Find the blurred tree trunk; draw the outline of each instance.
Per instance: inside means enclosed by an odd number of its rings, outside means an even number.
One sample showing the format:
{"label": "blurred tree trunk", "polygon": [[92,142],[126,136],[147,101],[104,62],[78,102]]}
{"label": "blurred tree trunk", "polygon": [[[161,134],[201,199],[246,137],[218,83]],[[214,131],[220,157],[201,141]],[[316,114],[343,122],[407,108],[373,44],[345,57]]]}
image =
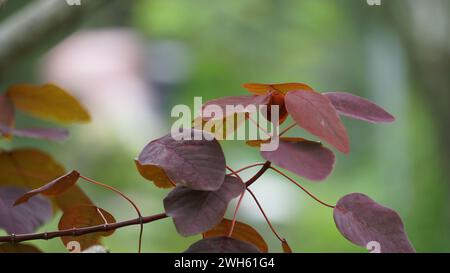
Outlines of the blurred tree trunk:
{"label": "blurred tree trunk", "polygon": [[409,58],[412,62],[412,75],[417,75],[415,81],[419,86],[417,95],[427,103],[428,107],[432,114],[439,133],[440,147],[442,147],[442,152],[439,156],[443,156],[444,170],[450,175],[450,143],[448,139],[450,135],[450,79],[449,75],[450,69],[450,34],[448,30],[450,29],[450,20],[448,12],[450,9],[450,2],[445,0],[424,1],[416,0],[396,2],[391,5],[387,4],[386,9],[385,18],[392,26],[396,28],[408,52]]}
{"label": "blurred tree trunk", "polygon": [[100,0],[82,0],[80,6],[69,6],[64,0],[40,0],[30,1],[23,3],[0,0],[0,4],[4,4],[2,11],[3,13],[7,9],[15,8],[15,10],[0,22],[0,80],[6,79],[8,75],[13,75],[17,68],[25,63],[29,62],[28,58],[35,56],[37,51],[41,55],[60,41],[68,36],[90,17],[95,14],[96,18],[105,11],[110,10],[117,10],[116,4],[120,2],[121,8],[120,7],[121,16],[113,15],[123,21],[123,13],[129,10],[123,6],[130,7],[134,1]]}

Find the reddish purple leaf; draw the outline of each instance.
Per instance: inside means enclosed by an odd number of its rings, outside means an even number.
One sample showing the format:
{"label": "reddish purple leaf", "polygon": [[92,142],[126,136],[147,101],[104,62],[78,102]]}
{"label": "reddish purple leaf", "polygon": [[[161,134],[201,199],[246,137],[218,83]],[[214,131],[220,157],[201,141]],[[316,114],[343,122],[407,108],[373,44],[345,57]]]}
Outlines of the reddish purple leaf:
{"label": "reddish purple leaf", "polygon": [[261,155],[267,160],[298,175],[314,181],[320,181],[329,176],[333,169],[335,161],[335,156],[333,152],[327,148],[323,147],[321,143],[305,140],[297,142],[284,141],[280,139],[278,150],[272,151],[261,151]]}
{"label": "reddish purple leaf", "polygon": [[189,247],[184,253],[260,253],[257,247],[247,242],[241,241],[233,238],[227,237],[221,236],[223,237],[215,237],[203,239],[198,241]]}
{"label": "reddish purple leaf", "polygon": [[14,107],[10,99],[4,95],[0,95],[0,133],[5,136],[10,136],[9,132],[4,130],[4,128],[9,129],[13,127],[15,118],[15,112]]}
{"label": "reddish purple leaf", "polygon": [[356,244],[363,247],[368,247],[368,244],[379,244],[381,252],[389,253],[394,252],[416,252],[406,235],[402,221],[399,215],[393,210],[377,203],[366,195],[358,193],[352,193],[341,198],[338,202],[334,210],[334,219],[337,227],[344,237]]}
{"label": "reddish purple leaf", "polygon": [[[256,111],[258,111],[258,107],[261,105],[266,105],[270,102],[271,94],[265,94],[267,95],[238,96],[226,97],[213,100],[209,101],[202,106],[202,111],[208,106],[215,105],[219,106],[222,111],[222,116],[219,115],[212,117],[213,119],[220,119],[226,116],[230,116],[234,114],[245,113]],[[242,109],[234,108],[235,111],[231,112],[226,112],[226,105],[231,106],[235,106],[240,105],[244,107]],[[250,105],[256,106],[253,111],[247,111],[251,109],[246,109],[244,108]],[[204,117],[203,120],[208,120],[212,118],[210,117]]]}
{"label": "reddish purple leaf", "polygon": [[45,198],[40,196],[36,196],[30,199],[28,203],[15,207],[13,205],[14,201],[27,191],[18,188],[4,187],[0,189],[0,228],[5,229],[10,234],[17,234],[32,233],[39,227],[48,221],[52,216],[52,207],[50,201]]}
{"label": "reddish purple leaf", "polygon": [[65,140],[69,137],[69,133],[68,130],[64,129],[54,128],[27,128],[25,129],[13,129],[12,132],[13,135],[16,136],[29,138],[42,139],[57,141],[61,141]]}
{"label": "reddish purple leaf", "polygon": [[226,176],[225,180],[220,189],[216,191],[198,191],[185,187],[177,187],[169,193],[169,194],[164,200],[164,205],[167,215],[172,217],[177,230],[182,236],[188,236],[198,234],[209,230],[219,223],[222,219],[226,211],[229,202],[234,198],[240,195],[245,189],[245,185],[241,181],[234,177],[230,176]]}
{"label": "reddish purple leaf", "polygon": [[[224,181],[226,167],[224,154],[219,143],[214,139],[210,141],[205,139],[199,140],[176,140],[169,134],[148,144],[143,150],[138,158],[139,164],[143,166],[149,165],[161,168],[170,179],[177,185],[188,187],[195,190],[218,190]],[[173,133],[179,136],[181,135],[185,137],[192,136],[194,134],[208,134],[205,132],[187,129],[180,133]]]}
{"label": "reddish purple leaf", "polygon": [[347,132],[338,115],[335,109],[328,98],[316,92],[306,91],[291,91],[286,94],[285,99],[286,106],[289,113],[298,125],[337,148],[340,152],[349,153],[349,141]]}
{"label": "reddish purple leaf", "polygon": [[41,187],[30,191],[24,194],[19,198],[15,201],[14,206],[27,202],[29,199],[38,194],[42,194],[48,196],[56,196],[61,194],[65,192],[70,188],[75,185],[80,176],[80,175],[77,171],[73,171],[69,173],[56,179]]}
{"label": "reddish purple leaf", "polygon": [[345,116],[370,122],[375,123],[379,123],[392,122],[396,119],[381,107],[370,101],[361,97],[353,95],[348,93],[338,92],[323,93],[328,98],[339,113]]}

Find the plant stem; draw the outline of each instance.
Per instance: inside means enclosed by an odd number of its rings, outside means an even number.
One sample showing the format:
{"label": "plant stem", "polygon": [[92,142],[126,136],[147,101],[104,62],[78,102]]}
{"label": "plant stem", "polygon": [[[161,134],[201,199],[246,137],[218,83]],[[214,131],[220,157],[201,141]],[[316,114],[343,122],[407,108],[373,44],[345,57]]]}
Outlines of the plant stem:
{"label": "plant stem", "polygon": [[236,206],[233,217],[230,229],[228,235],[228,237],[231,237],[233,232],[236,221],[237,214],[241,204],[243,198],[245,194],[245,189],[240,196],[240,197]]}
{"label": "plant stem", "polygon": [[155,215],[123,221],[109,224],[99,225],[81,228],[75,228],[71,229],[40,233],[21,234],[17,235],[13,234],[8,236],[0,236],[0,242],[12,243],[16,243],[24,241],[37,240],[47,240],[59,237],[68,236],[79,236],[96,232],[104,232],[118,229],[124,227],[128,226],[144,224],[159,220],[168,217],[165,213],[161,213]]}
{"label": "plant stem", "polygon": [[294,121],[294,123],[285,128],[279,135],[279,137],[280,137],[289,131],[289,130],[293,128],[297,125]]}
{"label": "plant stem", "polygon": [[259,209],[263,215],[269,227],[272,231],[279,241],[283,243],[286,240],[283,238],[278,234],[268,218],[265,212],[259,202],[254,193],[248,188],[247,189],[247,190],[252,196]]}
{"label": "plant stem", "polygon": [[238,173],[238,172],[233,170],[231,167],[227,166],[226,167],[231,173],[233,175],[238,178],[238,179],[242,181],[242,183],[244,183],[241,177]]}
{"label": "plant stem", "polygon": [[259,171],[251,178],[245,183],[247,188],[255,182],[271,167],[271,163],[270,161],[266,161]]}
{"label": "plant stem", "polygon": [[330,208],[334,208],[335,206],[328,204],[324,202],[318,198],[301,185],[296,181],[290,177],[274,167],[271,166],[270,168],[280,174],[293,183],[300,188],[307,194],[315,200],[321,204],[325,206]]}
{"label": "plant stem", "polygon": [[[108,189],[116,193],[129,202],[134,208],[137,213],[139,218],[142,219],[142,215],[139,208],[138,207],[131,199],[121,192],[113,187],[94,180],[90,178],[80,175],[81,176],[79,177],[88,182]],[[143,230],[143,223],[141,223],[140,226],[140,230],[138,248],[138,253],[141,253],[142,244]]]}
{"label": "plant stem", "polygon": [[235,171],[236,174],[248,169],[259,166],[262,166],[266,163],[264,162],[262,163],[255,163],[241,168]]}

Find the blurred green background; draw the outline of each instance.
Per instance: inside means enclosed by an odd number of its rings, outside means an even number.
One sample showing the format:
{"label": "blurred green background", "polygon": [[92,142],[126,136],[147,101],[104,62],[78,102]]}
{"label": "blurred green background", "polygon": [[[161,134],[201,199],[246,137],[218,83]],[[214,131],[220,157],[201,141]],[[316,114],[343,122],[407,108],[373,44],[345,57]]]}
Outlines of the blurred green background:
{"label": "blurred green background", "polygon": [[[315,183],[296,177],[306,187],[323,200],[333,204],[343,195],[353,192],[365,193],[380,203],[396,210],[401,216],[410,239],[419,252],[450,252],[450,193],[449,166],[450,158],[448,136],[450,132],[449,81],[450,53],[449,20],[450,2],[443,0],[381,0],[381,6],[370,6],[363,0],[231,0],[227,1],[175,0],[98,1],[91,10],[92,1],[82,0],[82,6],[60,8],[77,14],[51,26],[51,30],[35,38],[31,46],[15,50],[14,58],[0,60],[0,91],[18,82],[40,83],[51,81],[68,89],[85,103],[93,117],[93,124],[70,127],[72,137],[62,144],[16,138],[12,141],[0,141],[0,148],[10,149],[27,146],[37,147],[50,153],[68,169],[77,169],[85,175],[115,186],[133,198],[147,215],[163,212],[162,200],[168,191],[157,188],[139,176],[132,160],[148,142],[167,133],[171,125],[170,110],[176,104],[193,105],[193,96],[202,96],[204,101],[223,96],[247,94],[240,84],[247,82],[305,82],[319,91],[347,91],[373,100],[396,116],[396,123],[378,126],[343,118],[350,135],[352,152],[348,155],[337,154],[336,170],[325,182]],[[283,178],[269,172],[252,187],[279,233],[286,238],[295,252],[367,252],[362,248],[354,246],[340,235],[334,224],[331,210],[318,204]],[[200,236],[185,238],[178,235],[170,218],[146,225],[143,248],[144,252],[181,252]],[[113,194],[89,185],[81,185],[97,205],[111,212],[121,221],[135,216],[132,208]],[[255,227],[269,243],[271,252],[281,252],[281,247],[247,194],[237,218]],[[262,160],[257,151],[238,141],[223,142],[228,165],[237,168]],[[104,239],[104,244],[113,252],[137,252],[138,227],[119,229],[113,236]],[[40,1],[13,0],[0,9],[0,32],[27,6]],[[59,239],[33,242],[46,252],[66,252]],[[36,125],[36,121],[24,115],[16,122],[22,125]],[[52,222],[43,227],[39,231],[55,230],[58,220],[57,215]],[[9,40],[0,40],[0,52],[8,46]],[[296,128],[289,135],[306,135],[304,131]],[[256,169],[245,172],[244,177],[250,177]],[[36,34],[31,28],[25,35],[32,36]]]}

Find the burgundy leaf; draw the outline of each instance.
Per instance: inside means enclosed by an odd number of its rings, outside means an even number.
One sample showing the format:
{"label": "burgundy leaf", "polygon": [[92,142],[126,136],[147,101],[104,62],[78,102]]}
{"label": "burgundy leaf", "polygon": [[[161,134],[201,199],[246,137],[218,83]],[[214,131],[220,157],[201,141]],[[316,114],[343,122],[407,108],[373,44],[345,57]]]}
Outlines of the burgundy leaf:
{"label": "burgundy leaf", "polygon": [[10,234],[16,234],[31,233],[33,232],[52,217],[52,207],[50,201],[43,197],[39,196],[34,197],[27,203],[20,206],[14,207],[13,204],[16,199],[25,193],[25,190],[17,188],[5,187],[0,188],[0,228],[5,229]]}
{"label": "burgundy leaf", "polygon": [[189,247],[184,253],[260,253],[257,247],[249,243],[232,238],[223,236],[221,237],[215,237],[203,239],[198,241]]}
{"label": "burgundy leaf", "polygon": [[[138,158],[138,163],[142,166],[150,165],[161,168],[164,172],[176,185],[185,186],[197,190],[218,190],[224,181],[226,167],[224,154],[218,142],[214,139],[210,141],[205,139],[199,140],[176,140],[169,134],[148,144],[143,150]],[[179,136],[189,137],[195,134],[208,134],[205,132],[187,129],[180,133],[173,133]]]}
{"label": "burgundy leaf", "polygon": [[70,188],[75,185],[80,176],[80,175],[76,170],[58,178],[39,188],[30,191],[26,193],[19,198],[15,201],[14,206],[27,202],[30,198],[38,194],[42,194],[48,196],[56,196],[61,194],[65,192]]}
{"label": "burgundy leaf", "polygon": [[12,134],[16,136],[29,138],[42,139],[57,141],[61,141],[65,140],[69,137],[69,133],[68,130],[64,129],[54,128],[27,128],[25,129],[14,129],[12,130]]}
{"label": "burgundy leaf", "polygon": [[337,148],[340,152],[349,153],[349,141],[347,132],[338,115],[335,109],[328,98],[316,92],[306,91],[291,91],[286,94],[285,99],[286,106],[289,113],[298,125]]}
{"label": "burgundy leaf", "polygon": [[10,135],[6,129],[9,129],[13,127],[15,118],[15,114],[14,107],[10,99],[4,95],[0,95],[0,133],[5,136],[9,136]]}
{"label": "burgundy leaf", "polygon": [[321,143],[305,140],[301,140],[297,142],[284,141],[283,139],[280,139],[278,150],[272,151],[261,151],[261,155],[267,160],[298,175],[314,181],[320,181],[329,176],[333,169],[335,161],[335,156],[333,152],[327,148],[323,147]]}
{"label": "burgundy leaf", "polygon": [[[256,106],[255,110],[258,111],[258,106],[262,105],[266,105],[270,102],[271,98],[271,94],[266,94],[266,95],[236,96],[220,98],[209,101],[202,106],[203,112],[207,106],[215,105],[219,106],[222,111],[222,115],[219,115],[212,117],[213,119],[220,119],[235,114],[252,112],[254,111],[248,111],[244,108],[250,105]],[[242,109],[234,108],[235,111],[231,112],[226,112],[226,106],[233,106],[242,105],[243,107]],[[204,117],[203,120],[208,120],[212,118],[210,117]]]}
{"label": "burgundy leaf", "polygon": [[366,195],[358,193],[352,193],[341,198],[338,202],[334,210],[334,219],[337,227],[344,237],[356,244],[363,247],[367,247],[370,242],[380,245],[380,251],[388,253],[393,252],[416,252],[408,239],[401,219],[397,213],[393,210],[377,203]]}
{"label": "burgundy leaf", "polygon": [[338,92],[323,93],[328,98],[339,113],[345,116],[370,122],[375,123],[379,123],[392,122],[396,119],[394,117],[382,108],[374,103],[366,99],[348,93]]}
{"label": "burgundy leaf", "polygon": [[172,217],[177,230],[182,236],[188,236],[198,234],[209,230],[219,223],[222,219],[226,211],[229,202],[234,198],[240,195],[245,189],[245,185],[241,181],[234,177],[230,176],[226,176],[225,180],[220,189],[216,191],[198,191],[185,187],[177,187],[170,192],[168,196],[164,200],[164,205],[167,215]]}

